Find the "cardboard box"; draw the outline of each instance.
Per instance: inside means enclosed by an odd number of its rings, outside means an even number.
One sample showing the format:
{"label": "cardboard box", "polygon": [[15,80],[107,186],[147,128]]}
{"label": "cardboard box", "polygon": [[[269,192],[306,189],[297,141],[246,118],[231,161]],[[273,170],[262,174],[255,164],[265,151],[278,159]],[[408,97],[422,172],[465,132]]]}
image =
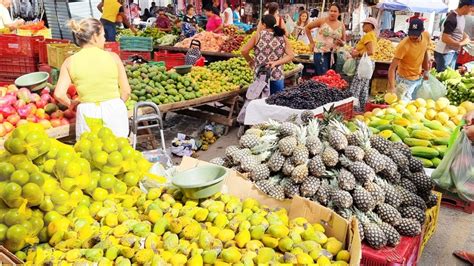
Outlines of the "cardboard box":
{"label": "cardboard box", "polygon": [[[296,197],[291,200],[285,200],[281,201],[269,197],[256,188],[253,183],[247,180],[239,173],[229,169],[229,174],[225,181],[222,192],[237,196],[242,199],[249,198],[255,199],[264,205],[274,208],[280,207],[288,210],[288,214],[290,219],[298,217],[303,217],[312,223],[320,223],[325,227],[327,236],[332,236],[342,242],[345,248],[349,251],[351,256],[350,265],[360,265],[361,255],[362,257],[361,246],[361,241],[356,219],[349,221],[343,218],[333,211],[317,203],[301,197]],[[185,156],[177,170],[182,171],[198,166],[210,164],[209,163]]]}

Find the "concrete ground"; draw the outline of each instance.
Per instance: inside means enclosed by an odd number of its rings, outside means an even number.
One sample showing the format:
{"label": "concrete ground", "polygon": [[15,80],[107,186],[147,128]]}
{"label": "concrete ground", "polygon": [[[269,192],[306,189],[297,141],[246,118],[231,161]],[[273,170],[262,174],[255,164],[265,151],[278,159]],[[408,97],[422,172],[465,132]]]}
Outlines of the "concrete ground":
{"label": "concrete ground", "polygon": [[[474,214],[469,214],[448,208],[442,207],[440,213],[436,230],[434,234],[427,244],[418,262],[418,265],[425,266],[453,266],[470,265],[459,260],[452,255],[453,251],[459,249],[469,250],[474,252]],[[169,114],[165,122],[165,137],[167,145],[170,145],[172,139],[179,133],[184,133],[195,137],[198,136],[200,129],[205,123],[205,121],[185,116]],[[220,138],[205,152],[201,151],[196,153],[196,157],[201,160],[207,161],[215,157],[223,155],[226,147],[230,145],[234,145],[238,143],[237,132],[237,128],[232,128],[227,135]],[[179,164],[180,158],[174,157],[172,162]]]}

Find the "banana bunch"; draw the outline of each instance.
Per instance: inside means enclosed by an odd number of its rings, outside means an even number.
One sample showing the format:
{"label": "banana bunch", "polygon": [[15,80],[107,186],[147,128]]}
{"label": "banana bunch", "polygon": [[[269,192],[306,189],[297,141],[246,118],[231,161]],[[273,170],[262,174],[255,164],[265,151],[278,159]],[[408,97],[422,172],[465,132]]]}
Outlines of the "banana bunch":
{"label": "banana bunch", "polygon": [[289,42],[295,53],[296,54],[311,54],[313,53],[310,49],[309,45],[305,44],[304,42],[295,40],[291,38],[290,37]]}

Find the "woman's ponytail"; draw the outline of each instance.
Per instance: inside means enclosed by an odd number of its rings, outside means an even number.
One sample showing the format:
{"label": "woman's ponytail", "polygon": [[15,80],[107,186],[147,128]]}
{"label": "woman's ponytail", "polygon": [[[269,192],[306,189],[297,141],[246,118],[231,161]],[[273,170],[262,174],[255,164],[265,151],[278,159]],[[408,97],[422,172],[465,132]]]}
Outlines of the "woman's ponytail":
{"label": "woman's ponytail", "polygon": [[274,33],[274,35],[280,37],[285,35],[285,30],[280,27],[277,25],[275,17],[272,15],[269,14],[262,17],[262,23],[269,29],[273,29]]}
{"label": "woman's ponytail", "polygon": [[285,30],[277,25],[276,24],[273,28],[274,34],[275,36],[280,37],[285,35]]}

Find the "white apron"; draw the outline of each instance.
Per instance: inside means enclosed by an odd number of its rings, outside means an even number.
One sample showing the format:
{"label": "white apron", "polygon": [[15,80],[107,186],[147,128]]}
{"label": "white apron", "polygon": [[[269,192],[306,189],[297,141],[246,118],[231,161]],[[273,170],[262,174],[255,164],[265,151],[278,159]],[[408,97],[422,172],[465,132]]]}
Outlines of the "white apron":
{"label": "white apron", "polygon": [[129,133],[129,129],[128,114],[126,106],[124,102],[119,98],[97,103],[82,103],[77,106],[76,117],[76,139],[80,138],[81,134],[90,130],[86,122],[85,117],[93,118],[102,119],[105,126],[111,129],[114,134],[118,137],[128,137]]}

